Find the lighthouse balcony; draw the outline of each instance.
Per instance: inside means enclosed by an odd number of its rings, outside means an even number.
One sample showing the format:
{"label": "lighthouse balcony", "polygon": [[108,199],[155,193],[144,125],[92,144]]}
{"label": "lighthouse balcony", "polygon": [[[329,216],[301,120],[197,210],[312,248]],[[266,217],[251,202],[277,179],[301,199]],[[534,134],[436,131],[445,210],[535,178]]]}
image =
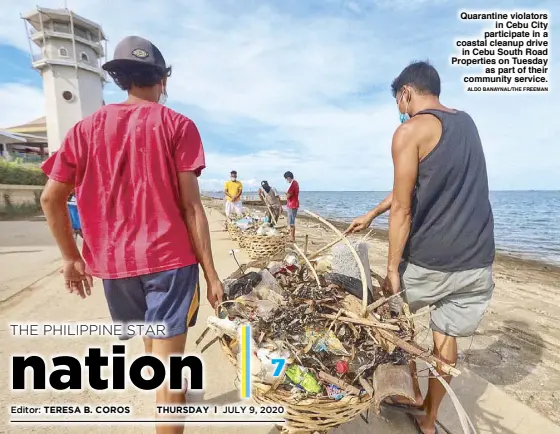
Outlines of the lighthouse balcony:
{"label": "lighthouse balcony", "polygon": [[80,36],[76,32],[73,34],[69,32],[46,30],[40,31],[31,28],[30,35],[30,39],[38,45],[43,46],[45,40],[54,38],[71,41],[74,39],[76,43],[88,46],[94,50],[99,57],[103,57],[105,54],[102,42],[96,41]]}

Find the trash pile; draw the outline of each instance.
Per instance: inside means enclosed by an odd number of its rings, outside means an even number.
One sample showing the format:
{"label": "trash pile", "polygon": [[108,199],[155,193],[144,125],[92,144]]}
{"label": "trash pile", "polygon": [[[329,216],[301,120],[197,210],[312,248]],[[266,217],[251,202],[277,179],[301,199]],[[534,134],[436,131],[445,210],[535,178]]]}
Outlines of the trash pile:
{"label": "trash pile", "polygon": [[241,231],[244,236],[256,235],[263,236],[275,236],[280,234],[271,224],[266,217],[260,217],[256,215],[248,215],[238,220],[234,221],[234,225]]}
{"label": "trash pile", "polygon": [[[254,380],[288,392],[295,399],[310,397],[326,397],[337,401],[347,395],[362,396],[366,394],[372,395],[372,378],[377,367],[384,364],[406,365],[412,356],[401,347],[412,340],[413,332],[410,321],[404,316],[393,319],[388,306],[388,298],[370,292],[368,296],[368,315],[364,318],[360,313],[363,288],[361,280],[332,271],[329,259],[324,257],[313,260],[313,271],[307,267],[293,254],[288,254],[282,262],[271,262],[264,269],[246,270],[241,277],[224,281],[225,299],[218,316],[208,318],[208,327],[220,337],[222,343],[235,355],[239,353],[238,330],[243,324],[250,324],[252,332],[252,351],[251,369]],[[277,365],[271,361],[278,358],[288,359],[280,378],[273,375]]]}

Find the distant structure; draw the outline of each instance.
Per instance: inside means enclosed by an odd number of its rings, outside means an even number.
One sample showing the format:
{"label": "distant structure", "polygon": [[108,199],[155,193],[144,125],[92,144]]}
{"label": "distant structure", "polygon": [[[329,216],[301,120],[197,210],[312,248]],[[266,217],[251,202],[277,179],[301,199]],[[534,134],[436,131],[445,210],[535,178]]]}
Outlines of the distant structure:
{"label": "distant structure", "polygon": [[101,67],[106,55],[106,38],[100,25],[86,19],[67,9],[51,9],[39,8],[23,16],[28,37],[32,66],[41,73],[45,98],[46,127],[49,155],[57,150],[69,129],[79,121],[99,109],[103,104],[103,88],[107,78]]}

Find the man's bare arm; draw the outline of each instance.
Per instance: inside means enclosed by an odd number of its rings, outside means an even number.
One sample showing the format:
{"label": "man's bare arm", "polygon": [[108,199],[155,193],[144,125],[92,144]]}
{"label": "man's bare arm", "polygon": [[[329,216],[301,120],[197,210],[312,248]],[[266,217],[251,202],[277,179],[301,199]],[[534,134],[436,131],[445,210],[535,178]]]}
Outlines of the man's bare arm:
{"label": "man's bare arm", "polygon": [[388,211],[391,207],[393,198],[393,192],[391,191],[388,196],[373,209],[367,213],[368,217],[371,221]]}
{"label": "man's bare arm", "polygon": [[388,274],[397,273],[404,249],[410,232],[411,218],[411,207],[412,197],[417,178],[419,159],[418,147],[415,142],[414,125],[403,125],[397,129],[393,138],[392,153],[394,168],[394,182],[389,221],[389,237]]}
{"label": "man's bare arm", "polygon": [[211,247],[210,235],[208,221],[201,201],[198,182],[196,175],[192,172],[180,172],[178,176],[179,182],[183,218],[187,227],[196,257],[204,272],[207,282],[211,282],[219,279],[214,265]]}
{"label": "man's bare arm", "polygon": [[73,185],[59,182],[49,179],[41,195],[41,205],[50,229],[61,252],[64,261],[80,260],[81,256],[73,236],[71,222],[67,206],[67,201],[69,196],[73,189]]}

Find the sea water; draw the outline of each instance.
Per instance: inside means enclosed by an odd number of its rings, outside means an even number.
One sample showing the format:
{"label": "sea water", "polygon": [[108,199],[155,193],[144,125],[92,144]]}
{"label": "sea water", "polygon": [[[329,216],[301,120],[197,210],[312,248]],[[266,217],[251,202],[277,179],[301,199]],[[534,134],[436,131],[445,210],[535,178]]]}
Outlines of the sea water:
{"label": "sea water", "polygon": [[[499,251],[523,258],[535,259],[560,266],[560,191],[493,191],[490,195],[494,216],[496,246]],[[384,199],[388,193],[379,191],[365,192],[317,192],[301,191],[300,196],[300,208],[318,212],[321,216],[331,219],[347,222],[371,209]],[[374,222],[374,227],[388,229],[388,213],[377,218]],[[223,193],[206,193],[215,197],[223,197]]]}

